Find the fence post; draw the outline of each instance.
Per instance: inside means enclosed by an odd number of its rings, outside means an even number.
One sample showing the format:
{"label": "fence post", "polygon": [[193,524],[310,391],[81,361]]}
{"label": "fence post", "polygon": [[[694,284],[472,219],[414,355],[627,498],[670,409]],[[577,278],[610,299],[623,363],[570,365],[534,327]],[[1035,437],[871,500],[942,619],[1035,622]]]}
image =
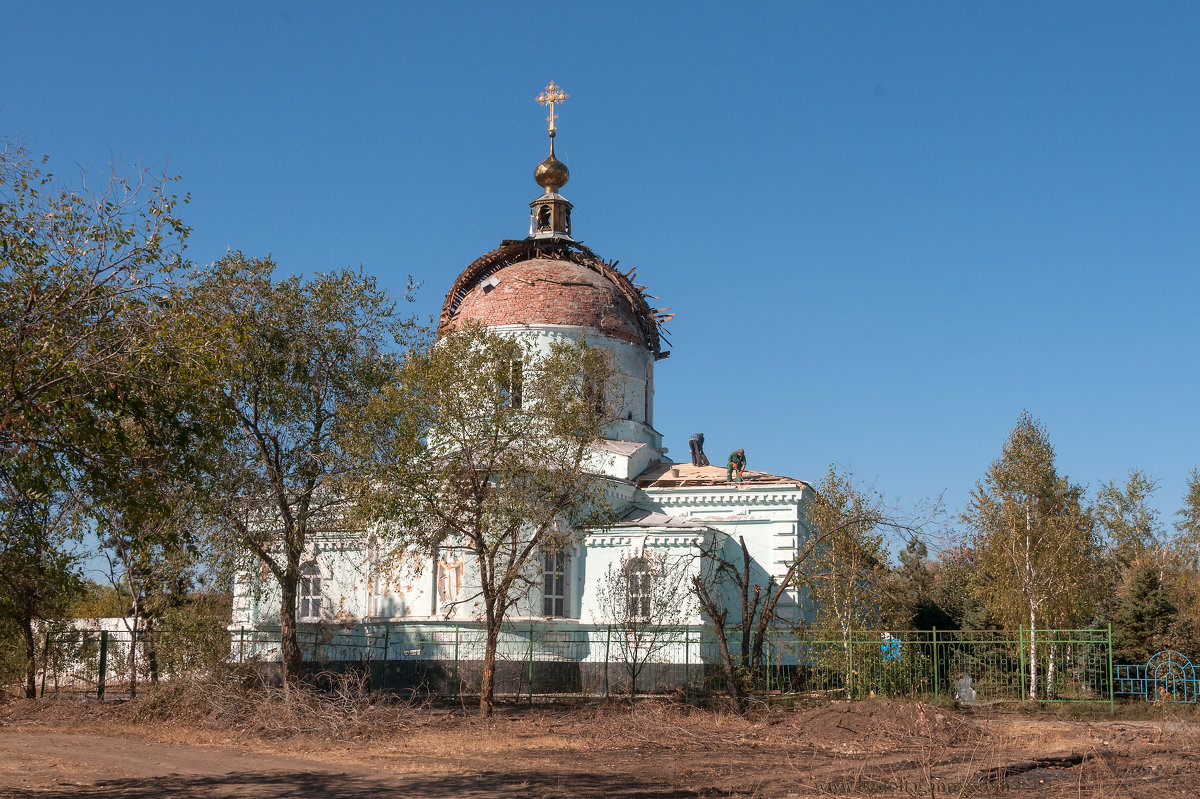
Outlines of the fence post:
{"label": "fence post", "polygon": [[847,686],[846,691],[848,700],[853,700],[854,696],[853,688],[854,680],[854,642],[853,633],[851,632],[848,639],[848,657]]}
{"label": "fence post", "polygon": [[456,688],[456,698],[461,701],[462,693],[462,684],[460,676],[459,658],[460,636],[459,634],[460,626],[456,621],[454,629],[455,638],[454,641],[454,677]]}
{"label": "fence post", "polygon": [[765,653],[764,663],[766,670],[766,702],[769,707],[771,688],[771,656],[770,635],[769,630],[764,637]]}
{"label": "fence post", "polygon": [[98,673],[98,682],[97,697],[100,701],[104,698],[108,639],[108,631],[102,630],[100,634],[99,666]]}
{"label": "fence post", "polygon": [[50,642],[50,631],[47,629],[45,640],[43,656],[43,668],[41,684],[41,696],[44,698],[46,682],[46,674],[49,662]]}
{"label": "fence post", "polygon": [[690,677],[690,629],[684,629],[684,636],[685,662],[684,689],[684,699],[686,704],[688,700]]}
{"label": "fence post", "polygon": [[1023,625],[1019,625],[1019,658],[1020,680],[1020,700],[1023,705],[1025,701],[1026,691],[1025,651],[1024,648]]}
{"label": "fence post", "polygon": [[1109,622],[1107,629],[1106,647],[1107,651],[1108,673],[1109,700],[1110,706],[1110,714],[1115,713],[1114,683],[1113,674],[1112,646],[1111,642],[1112,632],[1112,626]]}
{"label": "fence post", "polygon": [[934,694],[935,704],[939,701],[940,695],[940,669],[938,647],[937,630],[935,625],[932,630],[934,689]]}
{"label": "fence post", "polygon": [[239,663],[245,663],[245,655],[244,651],[245,645],[245,628],[244,625],[239,628]]}
{"label": "fence post", "polygon": [[530,704],[533,705],[533,695],[534,691],[533,686],[534,675],[533,654],[533,639],[534,629],[532,620],[529,625],[529,655],[528,668],[529,690],[529,696]]}
{"label": "fence post", "polygon": [[605,697],[609,698],[610,694],[609,671],[610,650],[611,640],[611,625],[606,625],[606,637],[605,658],[604,669],[605,691]]}
{"label": "fence post", "polygon": [[380,690],[385,691],[386,687],[390,657],[390,620],[385,621],[382,666],[380,685]]}

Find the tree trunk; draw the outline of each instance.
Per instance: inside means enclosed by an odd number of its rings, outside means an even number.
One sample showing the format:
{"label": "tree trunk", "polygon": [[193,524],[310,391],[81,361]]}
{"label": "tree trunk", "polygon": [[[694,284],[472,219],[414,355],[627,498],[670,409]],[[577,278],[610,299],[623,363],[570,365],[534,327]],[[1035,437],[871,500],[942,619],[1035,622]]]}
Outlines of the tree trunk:
{"label": "tree trunk", "polygon": [[743,709],[743,702],[734,671],[734,667],[731,654],[730,653],[723,624],[716,624],[715,629],[724,672],[726,681],[727,690],[735,707],[739,711]]}
{"label": "tree trunk", "polygon": [[493,714],[494,696],[495,669],[500,623],[489,618],[487,624],[481,681],[480,704],[481,715],[489,717]]}
{"label": "tree trunk", "polygon": [[281,635],[281,656],[285,683],[294,684],[298,681],[302,666],[302,652],[298,643],[296,615],[296,601],[297,581],[289,577],[281,581],[281,604],[280,613]]}
{"label": "tree trunk", "polygon": [[1037,616],[1036,611],[1031,609],[1030,616],[1029,666],[1029,677],[1028,696],[1030,700],[1037,700],[1037,682],[1038,676],[1036,628]]}
{"label": "tree trunk", "polygon": [[630,680],[629,689],[629,697],[632,702],[636,698],[637,682],[645,662],[642,652],[639,648],[643,634],[642,625],[635,623],[621,626],[621,633],[623,640],[620,645],[625,653],[626,670]]}
{"label": "tree trunk", "polygon": [[132,624],[128,629],[130,633],[128,660],[130,698],[136,698],[137,682],[137,652],[141,605],[139,594],[131,592],[133,597],[131,604]]}
{"label": "tree trunk", "polygon": [[26,668],[26,698],[33,699],[37,698],[36,687],[36,646],[31,618],[22,618],[20,622],[25,644]]}
{"label": "tree trunk", "polygon": [[144,639],[146,643],[146,658],[151,684],[156,686],[158,682],[159,676],[156,644],[153,623],[152,621],[147,621],[144,630]]}
{"label": "tree trunk", "polygon": [[1048,666],[1046,673],[1046,699],[1054,699],[1054,684],[1056,665],[1056,645],[1052,641],[1049,645]]}
{"label": "tree trunk", "polygon": [[[1029,648],[1030,662],[1030,676],[1028,690],[1030,700],[1037,700],[1037,677],[1038,673],[1036,633],[1037,629],[1037,606],[1038,600],[1030,595],[1029,619],[1030,623],[1030,644]],[[1024,575],[1025,591],[1031,593],[1034,589],[1034,569],[1032,561],[1032,550],[1033,520],[1031,499],[1026,497],[1024,504],[1025,512]]]}
{"label": "tree trunk", "polygon": [[707,587],[699,575],[692,577],[693,592],[700,604],[703,612],[713,621],[728,692],[735,707],[740,710],[744,707],[734,672],[734,668],[725,632],[725,624],[729,610],[721,606],[709,592]]}
{"label": "tree trunk", "polygon": [[[742,557],[742,574],[738,581],[741,589],[741,619],[740,624],[741,630],[740,653],[742,666],[750,666],[751,632],[754,622],[753,616],[755,612],[750,608],[749,593],[751,589],[750,578],[750,556],[743,536],[739,536],[739,540]],[[755,585],[755,605],[757,605],[759,587]]]}

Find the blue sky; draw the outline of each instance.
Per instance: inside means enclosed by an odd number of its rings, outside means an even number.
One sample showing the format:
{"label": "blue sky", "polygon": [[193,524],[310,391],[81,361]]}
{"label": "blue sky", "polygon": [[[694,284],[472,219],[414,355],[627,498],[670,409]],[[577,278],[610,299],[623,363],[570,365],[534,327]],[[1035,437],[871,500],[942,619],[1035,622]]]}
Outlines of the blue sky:
{"label": "blue sky", "polygon": [[435,315],[452,280],[475,256],[525,232],[535,164],[546,155],[545,111],[532,100],[551,79],[572,95],[561,111],[557,153],[571,167],[575,234],[604,257],[639,267],[639,279],[678,314],[669,327],[673,354],[656,372],[656,421],[675,457],[686,458],[688,434],[703,429],[714,459],[742,445],[752,467],[814,480],[836,462],[904,505],[943,493],[952,511],[961,507],[1025,407],[1045,424],[1064,472],[1093,489],[1136,465],[1162,480],[1157,502],[1167,522],[1179,505],[1188,472],[1200,459],[1197,217],[1200,207],[1200,3],[734,3],[302,3],[158,4],[24,3],[7,10],[0,64],[0,132],[20,135],[62,175],[107,173],[109,159],[167,169],[189,193],[190,258],[210,263],[231,248],[275,257],[282,271],[304,273],[359,263],[399,293],[409,273],[423,283],[416,311]]}

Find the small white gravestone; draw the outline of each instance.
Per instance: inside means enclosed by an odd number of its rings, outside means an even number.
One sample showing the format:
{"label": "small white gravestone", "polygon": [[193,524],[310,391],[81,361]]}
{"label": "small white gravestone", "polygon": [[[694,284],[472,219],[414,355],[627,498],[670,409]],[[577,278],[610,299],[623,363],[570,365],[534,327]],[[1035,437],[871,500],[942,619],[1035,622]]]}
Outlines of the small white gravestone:
{"label": "small white gravestone", "polygon": [[953,684],[954,688],[954,696],[957,701],[965,703],[973,703],[977,701],[977,696],[975,691],[972,686],[970,676],[965,669],[960,672],[958,677]]}

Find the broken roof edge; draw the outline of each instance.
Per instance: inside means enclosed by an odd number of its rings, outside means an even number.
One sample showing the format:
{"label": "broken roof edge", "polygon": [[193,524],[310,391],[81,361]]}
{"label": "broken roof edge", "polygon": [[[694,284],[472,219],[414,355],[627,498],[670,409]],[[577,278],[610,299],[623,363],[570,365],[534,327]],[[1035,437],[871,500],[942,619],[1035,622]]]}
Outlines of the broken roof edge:
{"label": "broken roof edge", "polygon": [[633,506],[622,517],[610,525],[608,529],[621,529],[638,528],[643,529],[700,530],[708,529],[708,525],[697,523],[683,517],[675,516],[651,509]]}

